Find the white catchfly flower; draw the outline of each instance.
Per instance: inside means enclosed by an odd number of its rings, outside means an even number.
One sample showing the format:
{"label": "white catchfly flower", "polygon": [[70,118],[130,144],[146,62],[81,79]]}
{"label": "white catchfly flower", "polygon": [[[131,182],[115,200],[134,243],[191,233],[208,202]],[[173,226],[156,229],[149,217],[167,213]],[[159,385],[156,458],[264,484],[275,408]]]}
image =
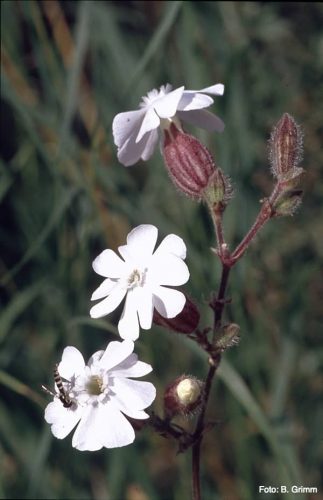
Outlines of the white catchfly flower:
{"label": "white catchfly flower", "polygon": [[166,236],[154,253],[158,232],[156,227],[152,225],[140,225],[132,230],[127,237],[127,244],[118,248],[121,258],[113,251],[109,249],[103,251],[93,262],[93,269],[100,275],[106,278],[97,290],[93,293],[91,300],[106,298],[91,308],[90,312],[91,318],[98,318],[106,315],[113,311],[126,296],[125,304],[118,328],[121,338],[135,340],[139,335],[139,324],[144,329],[151,329],[154,308],[156,308],[160,315],[167,318],[172,318],[178,315],[184,307],[186,299],[184,293],[166,286],[178,286],[187,282],[189,278],[189,271],[183,260],[186,258],[186,247],[184,241],[179,237],[173,234]]}
{"label": "white catchfly flower", "polygon": [[[141,377],[151,372],[152,368],[149,364],[139,361],[137,355],[133,353],[134,345],[131,341],[114,341],[109,343],[105,351],[99,351],[94,353],[86,366],[82,355],[75,347],[69,346],[64,349],[62,359],[57,369],[61,379],[61,388],[55,396],[53,402],[49,403],[45,410],[45,419],[51,426],[51,430],[54,436],[59,439],[65,438],[73,429],[77,425],[72,441],[72,446],[81,451],[96,451],[103,447],[110,448],[120,447],[128,445],[134,441],[135,435],[133,427],[125,416],[136,419],[146,419],[150,416],[144,411],[153,401],[156,395],[155,387],[150,382],[132,380],[133,377]],[[62,390],[69,402],[68,408],[63,403],[61,397]]]}
{"label": "white catchfly flower", "polygon": [[199,90],[185,90],[184,86],[172,90],[172,85],[168,84],[158,89],[153,89],[143,98],[138,110],[120,113],[114,117],[112,126],[114,141],[118,149],[118,159],[124,166],[130,166],[134,164],[140,159],[146,161],[151,157],[158,142],[158,128],[168,128],[172,122],[179,125],[182,120],[210,131],[223,132],[224,124],[220,118],[205,109],[213,104],[214,100],[207,94],[216,95],[224,95],[224,84],[218,84]]}

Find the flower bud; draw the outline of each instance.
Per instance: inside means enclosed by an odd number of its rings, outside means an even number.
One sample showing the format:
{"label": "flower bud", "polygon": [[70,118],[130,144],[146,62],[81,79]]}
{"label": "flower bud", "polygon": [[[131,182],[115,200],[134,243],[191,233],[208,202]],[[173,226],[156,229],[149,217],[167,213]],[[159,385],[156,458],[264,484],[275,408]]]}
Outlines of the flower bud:
{"label": "flower bud", "polygon": [[188,334],[194,332],[197,327],[199,323],[200,318],[200,314],[198,308],[187,296],[185,305],[182,311],[176,317],[172,318],[165,318],[158,313],[155,308],[154,310],[153,321],[156,324],[178,333]]}
{"label": "flower bud", "polygon": [[226,326],[225,324],[221,330],[221,335],[219,339],[218,339],[216,343],[216,347],[224,351],[225,350],[238,344],[240,340],[240,328],[237,324],[233,323],[227,325]]}
{"label": "flower bud", "polygon": [[269,152],[273,175],[279,180],[291,179],[299,174],[297,166],[301,158],[302,148],[302,134],[299,125],[297,125],[294,119],[287,113],[285,113],[274,128],[271,134]]}
{"label": "flower bud", "polygon": [[164,405],[165,415],[170,418],[172,418],[177,415],[188,416],[198,409],[202,400],[203,392],[203,382],[192,376],[181,375],[181,376],[175,379],[166,389],[164,396]]}
{"label": "flower bud", "polygon": [[293,215],[300,205],[301,204],[303,191],[301,190],[290,190],[284,192],[278,199],[275,203],[274,208],[274,216],[284,216]]}
{"label": "flower bud", "polygon": [[169,129],[164,130],[165,138],[164,136],[163,152],[164,160],[171,179],[177,188],[184,193],[194,199],[200,200],[202,197],[211,177],[214,173],[216,167],[211,155],[205,146],[204,146],[194,137],[182,131],[172,122]]}
{"label": "flower bud", "polygon": [[221,206],[223,209],[227,204],[230,199],[231,199],[233,192],[230,180],[227,176],[226,177],[220,168],[216,168],[209,180],[209,182],[204,194],[205,200],[210,207]]}
{"label": "flower bud", "polygon": [[285,190],[290,190],[296,188],[299,184],[305,172],[304,169],[300,168],[301,167],[296,167],[289,175],[287,174],[284,176],[282,180],[280,180],[280,186],[282,190],[287,191]]}

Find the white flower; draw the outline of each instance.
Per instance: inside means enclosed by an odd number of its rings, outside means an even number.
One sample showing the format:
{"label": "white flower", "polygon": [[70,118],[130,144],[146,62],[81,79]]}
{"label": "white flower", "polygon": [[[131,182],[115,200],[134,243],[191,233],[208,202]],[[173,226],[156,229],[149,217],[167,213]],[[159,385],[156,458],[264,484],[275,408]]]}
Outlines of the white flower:
{"label": "white flower", "polygon": [[140,225],[131,231],[127,237],[127,244],[117,248],[124,261],[113,251],[109,249],[103,251],[93,262],[93,268],[95,272],[106,278],[97,290],[93,293],[91,300],[106,298],[97,304],[90,311],[91,318],[97,318],[107,315],[117,307],[126,295],[125,305],[118,325],[119,333],[122,338],[134,340],[139,337],[139,322],[143,329],[151,329],[154,307],[163,317],[172,318],[178,315],[184,307],[186,299],[183,293],[174,289],[165,287],[165,285],[176,286],[186,283],[189,278],[189,271],[183,260],[186,256],[186,246],[181,238],[173,234],[167,235],[153,254],[157,239],[158,231],[154,225]]}
{"label": "white flower", "polygon": [[184,90],[185,86],[172,90],[171,84],[165,86],[161,86],[159,90],[153,89],[143,98],[138,110],[121,113],[115,116],[112,127],[115,144],[118,148],[118,159],[123,165],[128,166],[135,164],[140,158],[145,161],[151,157],[158,142],[158,127],[167,128],[173,120],[177,123],[182,120],[210,131],[215,131],[223,132],[224,124],[220,118],[205,109],[215,101],[206,94],[223,95],[224,91],[224,85],[218,84],[199,90]]}
{"label": "white flower", "polygon": [[78,425],[73,436],[72,445],[79,450],[95,451],[103,447],[110,448],[126,446],[134,441],[135,435],[133,428],[129,421],[124,415],[136,419],[145,419],[150,416],[144,411],[155,399],[156,391],[153,385],[148,382],[133,380],[128,377],[140,377],[152,371],[151,365],[138,361],[137,355],[133,353],[134,344],[130,341],[117,342],[113,341],[107,347],[105,351],[98,351],[93,355],[86,366],[82,355],[75,347],[69,346],[64,349],[62,360],[58,366],[58,372],[62,378],[63,390],[70,403],[70,407],[65,407],[60,398],[60,393],[57,386],[54,401],[48,404],[45,410],[45,419],[51,426],[51,431],[56,438],[63,439]]}

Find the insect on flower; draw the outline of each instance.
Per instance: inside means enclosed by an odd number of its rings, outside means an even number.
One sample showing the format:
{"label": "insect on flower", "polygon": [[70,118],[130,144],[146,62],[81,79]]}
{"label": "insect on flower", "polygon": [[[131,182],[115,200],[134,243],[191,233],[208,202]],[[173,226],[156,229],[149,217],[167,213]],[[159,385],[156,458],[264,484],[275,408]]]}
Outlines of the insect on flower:
{"label": "insect on flower", "polygon": [[134,343],[130,341],[119,342],[115,341],[109,343],[106,349],[95,352],[86,365],[82,355],[78,349],[72,346],[65,347],[60,363],[55,368],[54,376],[56,384],[54,398],[46,407],[44,416],[47,423],[51,425],[52,434],[59,439],[63,439],[76,427],[72,441],[72,446],[81,451],[95,451],[104,448],[115,448],[129,445],[135,440],[135,431],[127,417],[139,420],[149,419],[149,414],[144,411],[153,401],[156,395],[156,388],[150,382],[135,380],[153,371],[149,364],[139,361],[134,351]]}
{"label": "insect on flower", "polygon": [[63,404],[64,408],[69,408],[71,407],[73,403],[69,396],[64,388],[63,384],[62,379],[58,371],[58,366],[59,365],[55,364],[53,372],[54,376],[54,380],[58,390],[58,394],[48,389],[46,386],[42,385],[42,389],[47,393],[54,397],[58,397],[58,398],[61,402]]}

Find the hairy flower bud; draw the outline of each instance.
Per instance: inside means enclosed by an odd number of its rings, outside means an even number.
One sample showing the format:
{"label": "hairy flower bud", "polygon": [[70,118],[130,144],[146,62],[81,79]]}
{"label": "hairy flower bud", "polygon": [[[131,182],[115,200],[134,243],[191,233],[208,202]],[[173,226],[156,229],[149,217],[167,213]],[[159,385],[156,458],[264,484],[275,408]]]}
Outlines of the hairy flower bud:
{"label": "hairy flower bud", "polygon": [[301,167],[296,167],[290,174],[286,174],[279,182],[282,190],[290,190],[295,188],[299,185],[301,180],[305,173],[304,169],[300,168]]}
{"label": "hairy flower bud", "polygon": [[203,392],[203,383],[199,380],[192,376],[182,375],[177,378],[166,388],[164,396],[164,405],[165,415],[170,418],[171,418],[177,415],[181,415],[188,416],[198,409],[202,400]]}
{"label": "hairy flower bud", "polygon": [[216,168],[209,180],[209,182],[204,194],[205,200],[210,207],[220,206],[224,208],[232,197],[233,192],[230,180],[227,176],[226,177],[220,168]]}
{"label": "hairy flower bud", "polygon": [[293,190],[285,191],[278,199],[275,203],[274,208],[274,216],[284,216],[293,215],[300,205],[301,205],[303,190]]}
{"label": "hairy flower bud", "polygon": [[178,333],[188,334],[193,332],[197,327],[199,323],[200,318],[200,314],[198,309],[196,305],[186,296],[186,302],[184,307],[182,311],[176,317],[172,318],[167,318],[163,317],[154,309],[153,322],[156,324]]}
{"label": "hairy flower bud", "polygon": [[296,123],[292,116],[287,113],[285,113],[274,128],[272,132],[269,145],[269,153],[273,174],[279,181],[290,180],[299,175],[300,173],[297,165],[301,159],[302,147],[302,134],[300,128]]}
{"label": "hairy flower bud", "polygon": [[227,325],[224,325],[221,331],[221,335],[219,339],[218,339],[215,346],[224,351],[225,350],[238,344],[240,339],[240,328],[237,324],[233,323],[231,323]]}
{"label": "hairy flower bud", "polygon": [[194,137],[182,131],[172,122],[169,129],[164,130],[165,138],[164,136],[163,153],[164,159],[167,169],[172,180],[176,187],[181,191],[192,198],[198,200],[202,199],[204,192],[208,185],[211,178],[215,171],[216,167],[211,155],[205,146],[204,146]]}

